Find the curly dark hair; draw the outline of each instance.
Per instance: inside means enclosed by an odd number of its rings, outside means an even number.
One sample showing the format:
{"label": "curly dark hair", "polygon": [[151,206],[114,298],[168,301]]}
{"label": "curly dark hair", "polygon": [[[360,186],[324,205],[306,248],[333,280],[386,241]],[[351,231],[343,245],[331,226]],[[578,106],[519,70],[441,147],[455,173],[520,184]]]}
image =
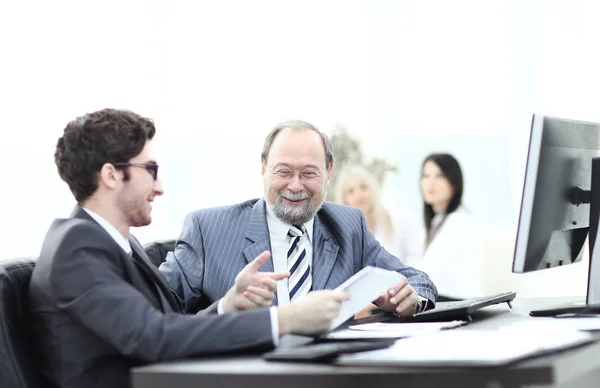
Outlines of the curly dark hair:
{"label": "curly dark hair", "polygon": [[142,151],[147,141],[152,139],[155,134],[155,127],[153,121],[127,110],[103,109],[77,118],[67,124],[62,137],[58,139],[54,156],[60,177],[67,183],[76,200],[80,204],[91,196],[98,189],[97,176],[103,165],[108,162],[128,162]]}

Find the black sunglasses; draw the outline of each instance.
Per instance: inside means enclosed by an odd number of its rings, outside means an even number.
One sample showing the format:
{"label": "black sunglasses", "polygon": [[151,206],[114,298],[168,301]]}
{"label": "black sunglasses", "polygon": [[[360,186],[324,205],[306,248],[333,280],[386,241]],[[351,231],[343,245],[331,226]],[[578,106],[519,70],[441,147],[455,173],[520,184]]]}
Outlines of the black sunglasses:
{"label": "black sunglasses", "polygon": [[147,169],[152,175],[153,179],[157,181],[158,168],[158,164],[154,163],[149,163],[145,164],[139,163],[110,163],[112,164],[116,167],[139,167]]}

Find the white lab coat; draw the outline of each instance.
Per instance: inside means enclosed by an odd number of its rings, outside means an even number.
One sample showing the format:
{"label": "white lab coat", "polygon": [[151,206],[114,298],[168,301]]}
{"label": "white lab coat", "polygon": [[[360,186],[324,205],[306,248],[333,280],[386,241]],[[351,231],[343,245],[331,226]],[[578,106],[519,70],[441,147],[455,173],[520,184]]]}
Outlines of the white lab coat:
{"label": "white lab coat", "polygon": [[[484,295],[483,274],[483,259],[481,255],[479,232],[472,217],[468,211],[461,206],[455,211],[448,215],[436,234],[433,240],[421,258],[408,263],[428,274],[436,286],[440,295],[459,299],[476,297]],[[425,240],[423,231],[421,242],[423,245]]]}

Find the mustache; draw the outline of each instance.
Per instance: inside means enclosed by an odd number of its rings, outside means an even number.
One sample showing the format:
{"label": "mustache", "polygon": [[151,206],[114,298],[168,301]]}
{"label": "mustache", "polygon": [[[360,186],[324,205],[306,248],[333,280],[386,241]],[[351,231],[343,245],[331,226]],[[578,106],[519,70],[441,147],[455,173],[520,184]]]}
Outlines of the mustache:
{"label": "mustache", "polygon": [[307,192],[304,192],[294,193],[289,190],[286,189],[279,192],[279,195],[289,200],[298,201],[296,200],[311,199],[312,195]]}

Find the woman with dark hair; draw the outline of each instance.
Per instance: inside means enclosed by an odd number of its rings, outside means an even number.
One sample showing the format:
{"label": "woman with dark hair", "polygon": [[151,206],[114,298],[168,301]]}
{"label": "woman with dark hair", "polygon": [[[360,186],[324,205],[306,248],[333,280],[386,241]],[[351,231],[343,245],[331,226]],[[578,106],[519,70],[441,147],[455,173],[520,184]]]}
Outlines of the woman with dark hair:
{"label": "woman with dark hair", "polygon": [[425,241],[425,252],[423,256],[414,266],[426,272],[433,280],[439,291],[438,301],[456,300],[484,295],[479,252],[479,244],[473,219],[462,205],[463,187],[463,175],[458,161],[451,154],[431,154],[423,161],[421,180],[421,191],[424,202],[424,219],[426,236]]}

